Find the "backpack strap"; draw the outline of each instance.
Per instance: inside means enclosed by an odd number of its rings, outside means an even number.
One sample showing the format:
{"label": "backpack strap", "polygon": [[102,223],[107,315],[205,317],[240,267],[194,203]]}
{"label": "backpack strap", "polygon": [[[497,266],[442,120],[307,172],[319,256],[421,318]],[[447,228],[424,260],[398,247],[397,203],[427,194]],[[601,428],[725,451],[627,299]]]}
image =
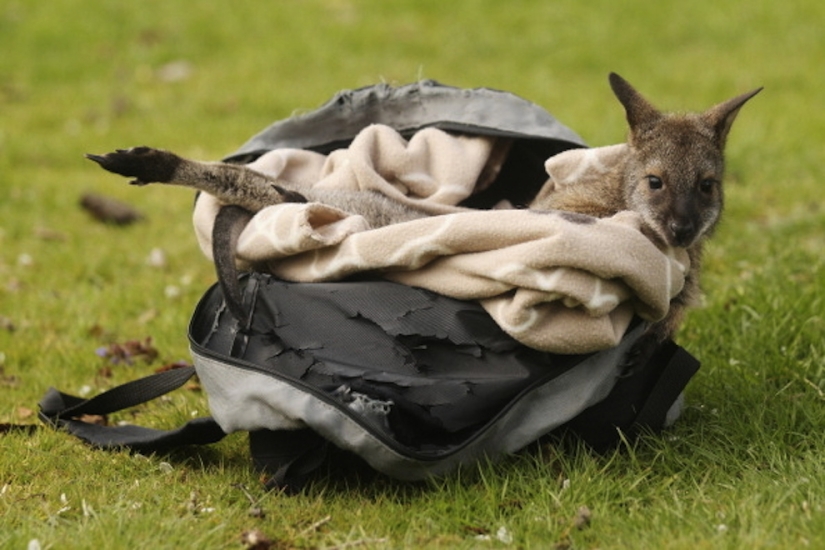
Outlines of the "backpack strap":
{"label": "backpack strap", "polygon": [[688,382],[700,367],[699,361],[689,353],[672,341],[669,340],[659,345],[647,361],[633,366],[627,375],[620,378],[609,395],[602,401],[587,409],[562,427],[567,430],[574,432],[592,448],[599,452],[606,451],[621,441],[621,432],[633,437],[644,431],[658,431],[668,425],[668,414],[674,405],[678,405],[679,399]]}
{"label": "backpack strap", "polygon": [[671,341],[666,341],[651,362],[663,365],[658,378],[643,403],[633,423],[634,429],[641,430],[647,429],[658,430],[670,424],[668,417],[670,411],[679,398],[690,379],[701,368],[698,360],[684,349]]}
{"label": "backpack strap", "polygon": [[85,399],[60,392],[51,387],[39,403],[41,420],[52,427],[64,429],[90,445],[104,449],[125,448],[141,452],[159,452],[186,445],[215,443],[226,435],[211,417],[197,418],[174,430],[160,430],[131,425],[115,426],[103,426],[82,420],[83,415],[106,415],[147,402],[179,388],[195,374],[194,367],[185,367],[155,374],[117,386],[90,399]]}
{"label": "backpack strap", "polygon": [[[50,388],[39,403],[41,420],[52,427],[65,430],[90,445],[107,450],[125,448],[141,453],[162,452],[183,446],[215,443],[226,435],[212,417],[196,418],[174,430],[161,430],[132,425],[105,426],[82,420],[85,415],[106,415],[148,402],[179,388],[195,375],[195,367],[186,367],[158,373],[117,386],[90,399],[85,399]],[[312,472],[320,466],[326,457],[328,445],[325,439],[310,429],[273,431],[262,429],[249,433],[250,452],[255,468],[269,476],[265,483],[268,489],[278,489],[293,495],[301,490]]]}
{"label": "backpack strap", "polygon": [[319,468],[326,458],[329,446],[328,441],[312,430],[307,428],[296,430],[269,430],[263,429],[250,432],[249,437],[250,452],[255,469],[267,476],[265,483],[267,489],[277,489],[289,494],[296,494],[301,491],[312,473]]}

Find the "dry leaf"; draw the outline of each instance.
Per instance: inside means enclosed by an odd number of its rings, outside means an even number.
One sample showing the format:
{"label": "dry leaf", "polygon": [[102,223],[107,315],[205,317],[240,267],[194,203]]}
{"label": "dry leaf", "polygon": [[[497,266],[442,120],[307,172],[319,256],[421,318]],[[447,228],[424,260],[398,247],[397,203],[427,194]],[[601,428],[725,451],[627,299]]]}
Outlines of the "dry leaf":
{"label": "dry leaf", "polygon": [[151,337],[147,337],[143,340],[131,340],[121,343],[113,343],[97,349],[96,353],[101,357],[109,359],[111,363],[116,364],[125,363],[130,365],[134,363],[135,358],[142,358],[146,363],[150,363],[157,359],[159,352],[153,347]]}
{"label": "dry leaf", "polygon": [[157,373],[183,368],[187,368],[192,367],[191,363],[182,360],[173,362],[167,363],[157,368],[154,372]]}
{"label": "dry leaf", "polygon": [[176,60],[165,64],[158,68],[156,72],[158,78],[164,82],[177,82],[185,80],[189,78],[193,72],[193,67],[191,63],[185,60]]}
{"label": "dry leaf", "polygon": [[50,241],[63,242],[67,240],[66,234],[62,233],[62,232],[45,227],[37,227],[34,231],[35,236],[40,239],[46,241]]}
{"label": "dry leaf", "polygon": [[127,225],[143,219],[143,215],[130,205],[102,195],[91,193],[86,193],[81,196],[80,202],[80,206],[90,213],[96,220],[106,223],[117,225]]}
{"label": "dry leaf", "polygon": [[113,373],[113,372],[112,368],[108,365],[106,365],[97,370],[97,375],[98,377],[107,379],[112,377]]}
{"label": "dry leaf", "polygon": [[4,357],[2,353],[0,353],[0,386],[9,387],[17,387],[20,381],[18,377],[11,375],[6,375],[2,364]]}
{"label": "dry leaf", "polygon": [[582,530],[586,528],[590,525],[592,518],[592,513],[587,506],[581,506],[578,510],[574,519],[574,525],[577,529]]}
{"label": "dry leaf", "polygon": [[9,318],[4,316],[0,316],[0,330],[4,330],[10,332],[16,331],[16,327],[13,321]]}
{"label": "dry leaf", "polygon": [[241,536],[241,541],[248,550],[270,550],[273,546],[273,542],[257,528],[249,531],[244,531]]}
{"label": "dry leaf", "polygon": [[79,417],[78,420],[85,423],[90,424],[102,426],[108,426],[108,418],[104,415],[100,415],[84,414]]}
{"label": "dry leaf", "polygon": [[153,320],[153,319],[157,317],[158,313],[157,309],[152,308],[152,309],[147,310],[141,314],[138,318],[138,323],[142,324],[146,324]]}

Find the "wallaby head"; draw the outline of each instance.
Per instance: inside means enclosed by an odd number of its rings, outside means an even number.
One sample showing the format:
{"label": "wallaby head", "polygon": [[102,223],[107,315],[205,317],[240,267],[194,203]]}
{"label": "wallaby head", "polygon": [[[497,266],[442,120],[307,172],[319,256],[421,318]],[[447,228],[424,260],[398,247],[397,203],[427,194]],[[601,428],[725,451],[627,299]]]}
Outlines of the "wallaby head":
{"label": "wallaby head", "polygon": [[625,109],[630,130],[628,141],[630,152],[624,172],[623,188],[627,207],[641,214],[646,225],[656,238],[671,246],[688,247],[710,234],[718,222],[723,206],[724,147],[728,133],[739,110],[745,102],[759,92],[760,88],[719,104],[702,113],[672,114],[659,111],[625,80],[615,73],[611,73],[609,79],[613,91]]}

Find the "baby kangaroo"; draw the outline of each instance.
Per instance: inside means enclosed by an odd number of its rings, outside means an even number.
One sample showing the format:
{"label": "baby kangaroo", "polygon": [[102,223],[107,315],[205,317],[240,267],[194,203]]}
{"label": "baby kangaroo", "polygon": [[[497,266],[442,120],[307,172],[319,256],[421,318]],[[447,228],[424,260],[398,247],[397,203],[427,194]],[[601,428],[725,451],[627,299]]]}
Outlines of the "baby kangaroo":
{"label": "baby kangaroo", "polygon": [[599,217],[610,216],[621,210],[632,210],[641,215],[644,233],[652,240],[664,246],[685,248],[691,261],[682,292],[672,300],[668,315],[650,329],[658,342],[672,336],[680,326],[685,311],[699,295],[698,279],[703,245],[718,223],[723,209],[724,148],[729,131],[740,108],[763,88],[740,95],[700,113],[677,114],[663,113],[654,107],[624,79],[613,72],[608,78],[613,92],[624,107],[629,126],[628,153],[604,178],[587,185],[570,185],[549,193],[542,193],[530,207],[573,211]]}
{"label": "baby kangaroo", "polygon": [[[660,112],[620,76],[611,73],[609,80],[615,94],[625,109],[630,129],[627,155],[603,179],[591,184],[572,185],[540,193],[529,208],[565,210],[605,218],[623,210],[633,210],[641,216],[644,234],[661,246],[687,248],[691,263],[683,291],[673,299],[667,317],[652,326],[649,334],[655,342],[672,336],[681,323],[685,309],[698,295],[698,274],[703,244],[719,221],[723,205],[724,146],[731,126],[739,110],[760,88],[717,105],[702,113],[668,114]],[[212,250],[229,309],[240,319],[244,314],[236,281],[234,252],[238,234],[253,213],[266,206],[286,202],[318,201],[365,217],[373,228],[423,217],[429,215],[373,192],[337,192],[296,189],[240,165],[201,162],[184,159],[170,152],[146,147],[138,147],[102,155],[86,155],[106,170],[133,178],[131,183],[141,185],[156,182],[187,186],[212,194],[226,205],[216,219]]]}

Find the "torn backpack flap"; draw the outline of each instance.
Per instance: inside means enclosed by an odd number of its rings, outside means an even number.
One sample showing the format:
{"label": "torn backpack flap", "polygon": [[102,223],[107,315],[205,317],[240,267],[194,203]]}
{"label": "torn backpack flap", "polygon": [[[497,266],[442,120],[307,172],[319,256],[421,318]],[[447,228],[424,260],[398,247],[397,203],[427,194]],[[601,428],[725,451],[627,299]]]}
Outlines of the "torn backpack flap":
{"label": "torn backpack flap", "polygon": [[140,452],[163,451],[182,445],[214,442],[228,432],[249,432],[251,458],[276,487],[299,489],[331,451],[353,453],[380,472],[400,480],[417,480],[445,474],[464,464],[513,453],[553,431],[572,430],[597,449],[617,443],[621,433],[632,434],[645,429],[659,430],[679,415],[681,391],[698,368],[698,361],[672,342],[664,343],[648,361],[628,369],[626,354],[646,328],[641,322],[635,325],[616,348],[585,355],[556,355],[527,347],[506,334],[477,302],[457,300],[425,290],[387,281],[357,281],[322,283],[290,283],[262,273],[242,275],[243,299],[251,314],[239,323],[226,308],[219,285],[210,288],[196,308],[189,331],[194,368],[207,395],[212,418],[194,420],[177,429],[167,431],[128,426],[105,427],[82,422],[82,415],[108,413],[152,399],[183,384],[194,373],[182,368],[134,381],[86,401],[52,390],[41,402],[41,418],[98,447],[130,448]]}

